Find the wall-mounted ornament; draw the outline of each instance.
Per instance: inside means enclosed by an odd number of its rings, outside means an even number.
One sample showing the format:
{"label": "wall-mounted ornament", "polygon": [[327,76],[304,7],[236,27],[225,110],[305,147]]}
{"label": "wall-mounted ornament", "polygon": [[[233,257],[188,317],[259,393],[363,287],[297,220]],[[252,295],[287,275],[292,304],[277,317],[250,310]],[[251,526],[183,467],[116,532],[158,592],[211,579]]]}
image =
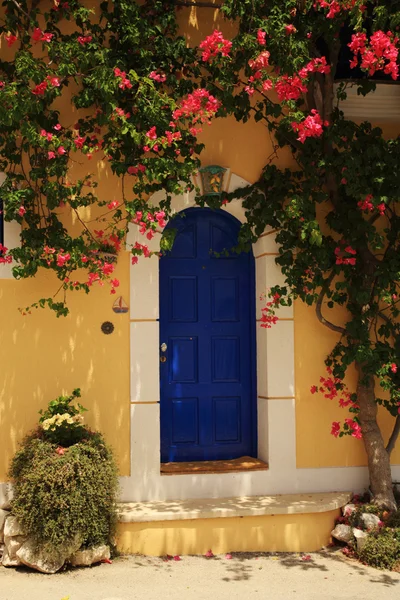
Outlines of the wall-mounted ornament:
{"label": "wall-mounted ornament", "polygon": [[101,326],[101,330],[104,334],[108,335],[114,332],[114,327],[113,323],[109,321],[104,321]]}
{"label": "wall-mounted ornament", "polygon": [[214,196],[220,196],[224,189],[224,177],[227,170],[226,168],[216,165],[211,165],[199,169],[202,186],[203,195]]}
{"label": "wall-mounted ornament", "polygon": [[122,297],[123,296],[119,296],[115,301],[112,308],[115,313],[119,314],[123,313],[127,313],[129,309],[128,305]]}

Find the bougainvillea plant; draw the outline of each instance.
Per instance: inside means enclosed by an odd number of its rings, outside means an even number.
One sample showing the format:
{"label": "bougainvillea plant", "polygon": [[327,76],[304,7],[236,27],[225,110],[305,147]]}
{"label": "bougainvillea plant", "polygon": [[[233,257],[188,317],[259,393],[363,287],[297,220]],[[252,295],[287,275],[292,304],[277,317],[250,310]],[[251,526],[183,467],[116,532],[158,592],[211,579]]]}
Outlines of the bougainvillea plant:
{"label": "bougainvillea plant", "polygon": [[[319,322],[338,334],[338,341],[326,361],[328,372],[312,390],[338,402],[351,413],[343,425],[334,422],[332,434],[362,437],[367,453],[371,488],[376,504],[395,509],[389,458],[400,429],[399,272],[399,141],[369,123],[346,119],[341,109],[349,86],[354,85],[363,96],[373,91],[380,76],[394,83],[398,78],[400,16],[398,2],[387,0],[225,0],[220,11],[237,25],[237,35],[231,40],[212,27],[199,48],[189,48],[177,32],[176,13],[180,5],[195,5],[207,11],[219,2],[156,0],[99,2],[94,14],[77,0],[44,3],[8,0],[1,30],[11,57],[0,62],[0,118],[0,167],[8,176],[0,191],[6,219],[22,222],[22,246],[2,254],[2,260],[15,259],[15,277],[33,277],[39,268],[52,269],[60,280],[62,293],[109,281],[113,292],[119,283],[113,276],[114,266],[98,256],[102,247],[112,244],[117,253],[125,242],[128,226],[135,224],[144,238],[130,249],[133,261],[151,255],[147,242],[170,218],[170,197],[193,185],[191,175],[199,165],[197,136],[205,122],[232,113],[240,123],[253,118],[270,132],[273,149],[256,184],[234,193],[242,198],[247,218],[239,238],[243,249],[256,240],[268,225],[276,230],[281,252],[277,260],[287,284],[273,288],[263,313],[263,327],[274,325],[276,308],[299,299],[315,307]],[[123,184],[119,198],[104,198],[96,195],[96,177],[74,178],[74,162],[86,163],[89,174],[93,155],[107,162]],[[377,404],[383,405],[394,417],[395,423],[386,449],[377,421]],[[68,93],[78,118],[68,121],[57,111],[57,99]],[[356,393],[348,392],[343,378],[351,365],[359,372]],[[94,205],[105,210],[94,223],[84,221],[82,208]],[[289,148],[293,154],[293,168],[279,168],[280,151]],[[347,310],[347,323],[335,323],[332,309],[340,305]],[[67,312],[64,300],[41,299],[59,314]],[[82,227],[72,235],[64,216],[72,212]],[[230,194],[220,199],[199,198],[216,208],[234,198]],[[150,193],[166,190],[158,207],[147,203]],[[384,393],[375,396],[375,383],[379,381]],[[345,71],[352,79],[340,79]]]}
{"label": "bougainvillea plant", "polygon": [[[221,8],[228,17],[239,21],[239,30],[226,57],[227,44],[219,40],[224,52],[214,58],[212,52],[207,60],[209,73],[207,83],[226,108],[242,122],[252,117],[270,131],[274,149],[258,181],[235,195],[242,195],[247,219],[242,232],[243,240],[255,241],[267,225],[276,229],[280,252],[277,262],[285,277],[286,285],[274,287],[263,312],[262,326],[274,326],[276,306],[288,304],[297,298],[314,307],[320,323],[338,333],[338,341],[327,359],[327,372],[310,390],[338,403],[350,413],[343,423],[333,422],[332,435],[363,438],[368,460],[371,489],[376,503],[394,509],[396,505],[392,488],[390,457],[400,429],[400,381],[397,367],[400,363],[399,323],[400,219],[398,214],[400,151],[399,137],[384,136],[382,130],[367,123],[345,119],[341,104],[350,85],[354,85],[362,96],[376,90],[376,78],[382,77],[393,84],[399,77],[399,50],[400,4],[396,2],[354,0],[246,1],[227,0]],[[377,406],[382,404],[394,418],[393,430],[386,448],[377,421]],[[293,158],[293,168],[280,169],[277,159],[283,147],[290,148]],[[358,372],[357,390],[352,394],[345,385],[345,374],[352,365]],[[335,322],[334,310],[338,305],[347,309],[347,323]],[[376,382],[382,387],[382,394],[375,395]],[[352,79],[340,79],[344,71]]]}

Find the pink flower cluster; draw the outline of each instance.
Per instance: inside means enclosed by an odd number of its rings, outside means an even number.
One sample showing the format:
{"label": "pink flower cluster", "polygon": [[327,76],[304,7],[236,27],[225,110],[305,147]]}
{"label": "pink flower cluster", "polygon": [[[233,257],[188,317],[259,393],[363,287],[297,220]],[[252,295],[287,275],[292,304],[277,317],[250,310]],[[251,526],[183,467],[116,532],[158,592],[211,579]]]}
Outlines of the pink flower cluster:
{"label": "pink flower cluster", "polygon": [[232,42],[224,38],[222,32],[215,30],[211,35],[207,37],[201,42],[199,47],[202,51],[202,60],[205,62],[212,62],[212,59],[220,54],[221,56],[228,57],[232,46]]}
{"label": "pink flower cluster", "polygon": [[357,204],[358,207],[362,210],[366,212],[371,212],[376,208],[381,216],[385,214],[386,206],[383,202],[379,204],[375,207],[373,203],[372,202],[373,197],[372,194],[368,194],[364,200],[360,200]]}
{"label": "pink flower cluster", "polygon": [[125,71],[121,71],[118,67],[114,68],[114,76],[120,79],[119,88],[123,90],[132,88],[132,84],[127,76]]}
{"label": "pink flower cluster", "polygon": [[200,122],[202,123],[207,122],[216,114],[220,106],[220,102],[206,90],[201,88],[198,88],[184,99],[181,102],[178,108],[173,111],[173,117],[174,121],[185,118],[190,118],[193,123]]}
{"label": "pink flower cluster", "polygon": [[7,41],[7,46],[10,47],[16,42],[17,38],[14,34],[10,33],[8,33],[5,37],[6,43]]}
{"label": "pink flower cluster", "polygon": [[8,250],[8,248],[4,246],[4,245],[0,243],[0,264],[8,264],[12,262],[12,258],[11,256],[7,254]]}
{"label": "pink flower cluster", "polygon": [[334,252],[336,257],[336,265],[349,265],[353,266],[356,264],[356,260],[355,256],[357,252],[350,245],[346,245],[346,240],[341,240],[338,247],[337,245]]}
{"label": "pink flower cluster", "polygon": [[78,36],[77,40],[79,44],[83,46],[92,41],[92,36],[88,35],[86,36]]}
{"label": "pink flower cluster", "polygon": [[154,225],[157,224],[161,228],[166,227],[165,212],[161,210],[154,213],[148,212],[144,216],[142,211],[137,211],[135,217],[131,221],[139,226],[139,233],[142,235],[146,235],[147,239],[150,240],[154,237]]}
{"label": "pink flower cluster", "polygon": [[259,54],[255,59],[252,59],[248,61],[249,66],[254,70],[258,70],[267,68],[269,65],[270,52],[266,50],[265,50]]}
{"label": "pink flower cluster", "polygon": [[298,139],[301,143],[305,142],[307,138],[312,137],[316,138],[321,136],[323,133],[323,126],[328,127],[330,122],[326,121],[322,121],[321,117],[316,109],[312,109],[311,114],[304,119],[301,123],[294,122],[291,124],[294,131],[299,134]]}
{"label": "pink flower cluster", "polygon": [[307,79],[311,73],[320,72],[318,73],[326,74],[330,73],[331,67],[327,64],[325,56],[320,58],[314,58],[301,69],[298,74],[301,79]]}
{"label": "pink flower cluster", "polygon": [[307,92],[307,88],[304,84],[301,78],[297,75],[291,76],[285,75],[280,78],[280,80],[276,83],[275,87],[279,100],[282,101],[296,100],[300,98],[302,94]]}
{"label": "pink flower cluster", "polygon": [[32,40],[36,43],[40,41],[45,42],[50,42],[54,36],[54,34],[50,33],[46,33],[41,30],[39,27],[35,28],[32,34]]}
{"label": "pink flower cluster", "polygon": [[265,32],[260,29],[257,33],[257,40],[259,44],[265,46],[266,44],[266,32]]}
{"label": "pink flower cluster", "polygon": [[323,8],[328,8],[327,18],[332,19],[334,18],[343,11],[350,10],[358,4],[360,5],[360,10],[365,10],[364,0],[315,0],[314,5],[314,9]]}
{"label": "pink flower cluster", "polygon": [[280,295],[277,293],[273,295],[271,300],[266,303],[265,307],[262,308],[262,312],[260,322],[260,326],[263,328],[271,328],[271,326],[276,324],[279,318],[275,314],[275,309],[279,306],[280,302]]}
{"label": "pink flower cluster", "polygon": [[399,38],[394,36],[392,32],[385,33],[380,30],[372,34],[368,42],[367,34],[361,32],[354,34],[351,41],[348,45],[354,56],[350,64],[351,68],[358,67],[359,55],[361,58],[361,69],[367,71],[370,77],[378,71],[383,70],[385,74],[390,75],[393,80],[397,80],[399,73],[399,68],[397,62],[399,52],[398,48]]}
{"label": "pink flower cluster", "polygon": [[47,90],[49,83],[51,87],[60,87],[60,82],[59,77],[48,75],[45,80],[40,83],[36,85],[34,89],[32,89],[32,93],[37,96],[42,95],[44,95]]}
{"label": "pink flower cluster", "polygon": [[[328,377],[320,376],[320,386],[313,385],[310,390],[312,394],[314,394],[319,392],[323,394],[325,398],[333,400],[337,399],[340,407],[343,408],[352,407],[350,408],[358,410],[358,405],[353,401],[350,393],[341,379],[333,376],[331,368],[327,366]],[[350,431],[351,436],[360,439],[362,436],[361,428],[357,420],[348,418],[344,421]],[[340,422],[335,421],[332,424],[331,434],[335,437],[339,435],[341,428]]]}
{"label": "pink flower cluster", "polygon": [[149,75],[149,78],[153,79],[153,80],[161,83],[165,82],[167,78],[165,74],[163,73],[157,73],[156,71],[152,71]]}

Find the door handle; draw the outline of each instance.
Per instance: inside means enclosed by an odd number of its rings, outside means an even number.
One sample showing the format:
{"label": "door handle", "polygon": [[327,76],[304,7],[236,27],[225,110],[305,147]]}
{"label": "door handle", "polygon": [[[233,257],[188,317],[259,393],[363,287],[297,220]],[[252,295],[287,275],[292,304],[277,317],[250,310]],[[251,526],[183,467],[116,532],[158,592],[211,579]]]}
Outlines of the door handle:
{"label": "door handle", "polygon": [[160,361],[161,363],[165,363],[167,361],[167,357],[165,356],[160,356]]}

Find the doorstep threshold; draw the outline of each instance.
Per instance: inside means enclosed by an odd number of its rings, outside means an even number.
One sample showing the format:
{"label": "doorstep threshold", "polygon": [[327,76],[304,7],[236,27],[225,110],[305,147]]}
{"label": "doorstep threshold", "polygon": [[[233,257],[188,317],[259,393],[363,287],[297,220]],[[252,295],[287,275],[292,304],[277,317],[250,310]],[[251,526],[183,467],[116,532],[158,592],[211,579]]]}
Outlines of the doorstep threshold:
{"label": "doorstep threshold", "polygon": [[161,475],[169,476],[173,475],[200,474],[215,474],[228,473],[247,472],[268,470],[268,464],[262,460],[247,456],[228,460],[200,461],[178,462],[173,462],[161,463],[160,471]]}
{"label": "doorstep threshold", "polygon": [[265,496],[257,496],[222,498],[214,498],[144,502],[120,503],[118,507],[118,522],[125,523],[163,521],[173,521],[228,517],[248,517],[272,515],[285,515],[315,513],[327,512],[339,509],[349,502],[351,498],[351,492],[321,492],[323,493],[292,494]]}

